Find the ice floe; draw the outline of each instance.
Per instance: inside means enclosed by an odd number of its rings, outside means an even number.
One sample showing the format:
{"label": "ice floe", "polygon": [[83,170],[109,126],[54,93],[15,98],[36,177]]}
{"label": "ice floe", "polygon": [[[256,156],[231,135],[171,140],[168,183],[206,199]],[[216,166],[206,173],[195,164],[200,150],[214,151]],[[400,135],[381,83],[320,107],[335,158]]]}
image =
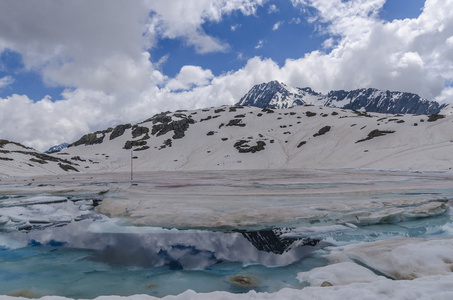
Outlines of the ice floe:
{"label": "ice floe", "polygon": [[89,214],[93,210],[96,200],[88,199],[73,199],[70,197],[62,197],[47,195],[36,195],[38,196],[27,197],[16,199],[4,199],[0,205],[0,229],[7,230],[17,229],[22,230],[28,230],[34,227],[43,227],[69,223],[75,220],[83,219],[83,216]]}
{"label": "ice floe", "polygon": [[330,260],[335,262],[342,261],[353,261],[394,279],[401,280],[408,280],[433,275],[449,275],[453,270],[453,238],[427,240],[411,238],[409,239],[391,239],[367,243],[363,243],[334,248],[332,249],[332,253],[328,256]]}
{"label": "ice floe", "polygon": [[348,223],[365,225],[383,223],[395,223],[412,219],[431,217],[443,214],[449,210],[449,206],[447,203],[434,201],[412,208],[392,208],[375,211],[356,211],[345,214],[339,219],[339,223]]}

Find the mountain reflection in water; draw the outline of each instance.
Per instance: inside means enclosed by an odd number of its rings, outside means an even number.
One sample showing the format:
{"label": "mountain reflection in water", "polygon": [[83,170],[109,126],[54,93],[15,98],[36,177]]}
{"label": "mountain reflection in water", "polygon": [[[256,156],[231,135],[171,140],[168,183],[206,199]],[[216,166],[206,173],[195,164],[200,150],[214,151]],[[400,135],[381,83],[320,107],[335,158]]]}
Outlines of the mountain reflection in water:
{"label": "mountain reflection in water", "polygon": [[[328,243],[306,238],[281,238],[281,230],[272,230],[233,232],[226,232],[187,230],[163,230],[153,233],[121,233],[91,232],[86,230],[90,220],[78,222],[73,222],[63,227],[47,228],[43,230],[33,230],[27,233],[17,232],[8,236],[26,243],[30,247],[41,247],[39,246],[89,250],[92,254],[88,259],[113,265],[120,266],[146,268],[162,268],[174,270],[200,270],[208,268],[219,263],[232,262],[240,263],[244,265],[259,264],[266,266],[285,266],[293,263],[309,255],[315,250],[325,247]],[[82,229],[85,228],[85,232],[80,235]]]}

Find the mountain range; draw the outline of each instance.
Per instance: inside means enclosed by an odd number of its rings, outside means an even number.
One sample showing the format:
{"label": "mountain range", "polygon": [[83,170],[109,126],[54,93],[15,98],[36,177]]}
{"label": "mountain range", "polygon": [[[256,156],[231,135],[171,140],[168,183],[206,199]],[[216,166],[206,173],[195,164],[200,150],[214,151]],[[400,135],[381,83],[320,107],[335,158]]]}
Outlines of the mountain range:
{"label": "mountain range", "polygon": [[368,112],[390,113],[413,114],[438,114],[446,105],[442,105],[437,102],[424,99],[414,93],[384,91],[371,88],[366,88],[349,91],[339,90],[331,91],[326,94],[322,94],[314,91],[310,87],[302,88],[291,88],[284,84],[277,81],[271,81],[271,82],[255,85],[248,93],[244,95],[236,105],[241,105],[254,106],[262,108],[287,108],[307,104],[342,108],[356,110],[364,110]]}
{"label": "mountain range", "polygon": [[[369,107],[384,107],[385,100],[382,95],[388,93],[374,90],[373,95],[381,94],[372,101],[361,100],[369,89],[346,92],[332,100],[322,102],[327,96],[316,93],[309,89],[289,89],[283,84],[272,82],[256,86],[238,103],[249,103],[255,94],[254,106],[234,105],[186,111],[163,112],[136,124],[120,124],[114,127],[86,134],[62,150],[45,154],[11,141],[0,140],[0,176],[12,176],[54,174],[73,172],[130,172],[131,168],[135,171],[179,170],[270,169],[310,168],[353,168],[423,170],[450,170],[453,166],[453,133],[451,129],[453,120],[453,107],[437,105],[410,94],[388,92],[391,97],[392,106],[385,105],[387,110],[393,107],[404,107],[407,112],[421,111],[421,107],[429,108],[426,112],[441,112],[426,114],[379,113],[364,111]],[[345,104],[354,95],[361,95],[354,98],[354,103],[370,103],[359,109],[347,109]],[[308,94],[313,101],[307,104]],[[270,106],[282,107],[277,109]]]}

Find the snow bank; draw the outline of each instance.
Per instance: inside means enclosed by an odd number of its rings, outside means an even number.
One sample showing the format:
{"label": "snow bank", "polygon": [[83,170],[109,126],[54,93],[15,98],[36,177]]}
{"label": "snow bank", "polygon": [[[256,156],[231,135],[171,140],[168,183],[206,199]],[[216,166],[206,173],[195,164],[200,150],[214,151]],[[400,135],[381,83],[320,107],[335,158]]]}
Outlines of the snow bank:
{"label": "snow bank", "polygon": [[449,205],[442,202],[431,202],[412,208],[391,208],[373,212],[367,211],[356,211],[346,214],[340,218],[339,223],[348,223],[366,225],[382,223],[395,223],[412,219],[431,217],[443,214],[449,209]]}
{"label": "snow bank", "polygon": [[371,282],[385,278],[377,275],[370,270],[357,264],[350,262],[343,262],[336,264],[330,265],[313,269],[307,272],[302,272],[298,274],[298,280],[302,282],[308,282],[312,286],[332,286],[345,285],[353,283],[367,282]]}
{"label": "snow bank", "polygon": [[450,275],[453,270],[453,237],[446,239],[435,239],[431,240],[421,239],[391,239],[368,243],[363,243],[334,248],[328,258],[332,261],[348,261],[352,260],[392,278],[400,280],[408,280],[433,275]]}

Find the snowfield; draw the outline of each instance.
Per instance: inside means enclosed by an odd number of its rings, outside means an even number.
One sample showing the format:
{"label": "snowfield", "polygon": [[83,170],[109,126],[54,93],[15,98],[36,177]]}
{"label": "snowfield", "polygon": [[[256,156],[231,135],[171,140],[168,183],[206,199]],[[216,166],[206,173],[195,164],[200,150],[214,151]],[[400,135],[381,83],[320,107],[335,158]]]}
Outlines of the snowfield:
{"label": "snowfield", "polygon": [[70,147],[47,157],[37,157],[30,154],[31,150],[22,149],[14,144],[5,144],[0,150],[0,176],[12,176],[48,174],[61,174],[69,172],[130,172],[132,156],[134,171],[178,170],[226,170],[259,169],[330,168],[356,168],[394,170],[448,170],[452,169],[451,156],[453,146],[452,115],[448,114],[450,107],[445,108],[445,115],[393,115],[361,112],[335,108],[314,106],[302,106],[286,109],[264,110],[253,107],[225,107],[159,114],[136,125],[127,124],[86,135]]}

